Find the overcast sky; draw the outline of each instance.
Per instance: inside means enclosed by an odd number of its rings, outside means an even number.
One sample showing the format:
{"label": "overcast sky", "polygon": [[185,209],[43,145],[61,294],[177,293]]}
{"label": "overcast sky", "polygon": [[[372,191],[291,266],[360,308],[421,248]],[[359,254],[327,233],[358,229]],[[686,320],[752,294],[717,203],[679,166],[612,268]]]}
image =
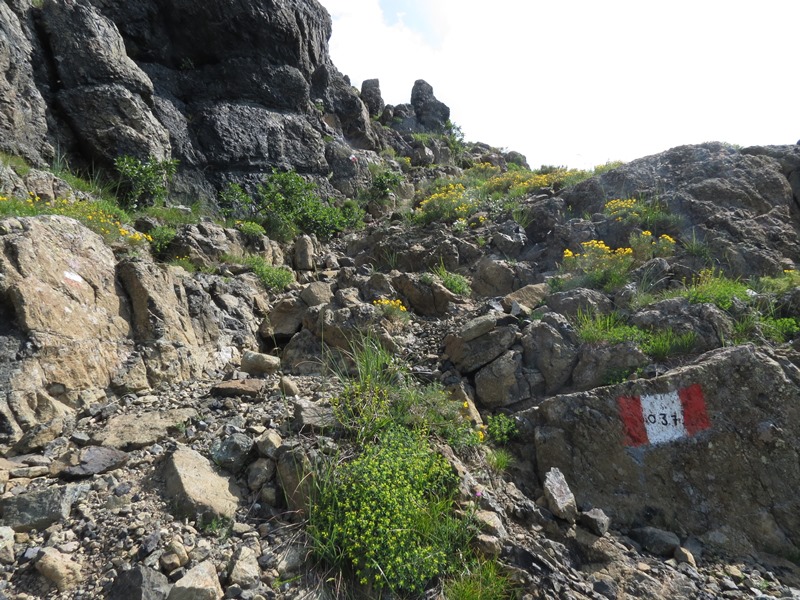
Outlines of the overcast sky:
{"label": "overcast sky", "polygon": [[612,160],[630,160],[684,144],[719,141],[743,145],[796,143],[800,137],[800,0],[491,0],[320,0],[334,18],[330,53],[335,64],[359,89],[364,79],[379,78],[384,101],[391,104],[408,103],[414,80],[424,79],[433,86],[435,95],[451,108],[451,119],[462,127],[467,139],[522,152],[533,167],[549,164],[586,168]]}

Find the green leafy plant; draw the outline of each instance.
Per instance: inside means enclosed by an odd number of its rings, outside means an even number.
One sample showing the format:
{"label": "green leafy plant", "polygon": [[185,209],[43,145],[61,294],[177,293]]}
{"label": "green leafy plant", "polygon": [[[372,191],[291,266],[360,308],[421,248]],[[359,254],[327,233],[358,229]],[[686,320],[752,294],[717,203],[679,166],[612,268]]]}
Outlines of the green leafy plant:
{"label": "green leafy plant", "polygon": [[244,221],[237,224],[237,228],[245,238],[252,240],[257,240],[266,235],[266,231],[260,224],[250,221]]}
{"label": "green leafy plant", "polygon": [[25,176],[30,172],[31,168],[27,161],[22,157],[2,152],[0,152],[0,162],[14,171],[18,176],[23,177]]}
{"label": "green leafy plant", "polygon": [[351,208],[347,213],[336,207],[323,203],[316,193],[316,186],[312,183],[305,181],[299,174],[292,172],[270,174],[257,188],[257,200],[255,207],[262,224],[270,236],[286,242],[301,232],[318,235],[321,239],[326,239],[352,225],[357,217]]}
{"label": "green leafy plant", "polygon": [[498,444],[506,444],[518,434],[516,421],[503,413],[499,413],[495,415],[490,415],[487,419],[487,433],[490,439]]}
{"label": "green leafy plant", "polygon": [[581,252],[576,253],[569,249],[564,250],[561,268],[563,272],[579,275],[571,280],[562,280],[562,285],[579,285],[611,291],[627,283],[627,275],[634,263],[633,251],[630,247],[613,250],[601,240],[590,240],[581,244]]}
{"label": "green leafy plant", "polygon": [[230,255],[222,257],[229,262],[244,265],[251,269],[265,289],[270,290],[281,291],[287,288],[290,284],[294,282],[294,275],[292,271],[285,267],[278,267],[270,265],[260,256],[256,255],[235,256]]}
{"label": "green leafy plant", "polygon": [[639,198],[626,198],[624,199],[612,199],[605,203],[603,210],[604,214],[614,220],[639,227],[645,230],[655,231],[665,233],[674,233],[680,228],[681,218],[670,212],[666,206],[656,198],[651,199]]}
{"label": "green leafy plant", "polygon": [[385,588],[400,592],[420,593],[431,579],[454,568],[458,550],[468,543],[472,532],[467,522],[453,515],[452,508],[457,479],[442,456],[432,451],[424,437],[419,433],[398,427],[391,427],[382,432],[377,443],[368,447],[355,459],[329,470],[326,478],[320,478],[317,497],[309,512],[309,531],[316,554],[330,564],[351,570],[359,584],[378,594]]}
{"label": "green leafy plant", "polygon": [[468,295],[472,292],[468,279],[461,275],[449,272],[445,267],[442,261],[438,266],[432,268],[431,272],[441,280],[443,286],[454,294],[463,295]]}
{"label": "green leafy plant", "polygon": [[127,208],[135,208],[142,205],[155,204],[164,204],[167,198],[169,184],[177,171],[178,160],[159,160],[154,157],[150,157],[145,161],[129,155],[124,155],[115,159],[115,166],[120,176],[120,186],[121,198]]}
{"label": "green leafy plant", "polygon": [[166,226],[159,226],[152,229],[150,233],[151,239],[151,246],[155,254],[159,255],[164,253],[177,235],[177,231],[175,228]]}

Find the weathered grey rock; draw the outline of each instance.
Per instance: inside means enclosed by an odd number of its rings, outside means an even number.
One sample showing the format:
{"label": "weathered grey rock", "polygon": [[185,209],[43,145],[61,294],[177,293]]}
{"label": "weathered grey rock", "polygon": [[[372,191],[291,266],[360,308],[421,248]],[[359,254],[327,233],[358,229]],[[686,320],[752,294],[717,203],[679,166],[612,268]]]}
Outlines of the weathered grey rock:
{"label": "weathered grey rock", "polygon": [[516,286],[516,276],[514,270],[505,262],[488,256],[481,259],[476,266],[476,270],[472,282],[472,288],[474,292],[482,296],[490,297],[499,296],[505,296],[522,286]]}
{"label": "weathered grey rock", "polygon": [[578,353],[578,359],[572,372],[573,389],[584,390],[607,384],[625,378],[630,374],[650,363],[650,360],[633,342],[613,345],[601,344],[586,344],[581,347]]}
{"label": "weathered grey rock", "polygon": [[229,472],[235,474],[239,473],[248,461],[254,446],[254,442],[252,438],[243,433],[236,432],[221,439],[215,440],[210,449],[210,454],[213,461],[219,466]]}
{"label": "weathered grey rock", "polygon": [[417,122],[422,130],[440,133],[444,132],[450,115],[450,109],[443,103],[435,98],[432,86],[425,81],[420,79],[414,83],[411,94],[411,104],[414,110]]}
{"label": "weathered grey rock", "polygon": [[552,294],[547,298],[547,306],[553,310],[571,319],[575,319],[579,313],[590,315],[602,315],[609,314],[613,309],[613,304],[609,298],[604,294],[596,290],[580,288]]}
{"label": "weathered grey rock", "polygon": [[16,557],[14,552],[15,532],[11,527],[4,526],[0,526],[0,563],[8,565],[15,563]]}
{"label": "weathered grey rock", "polygon": [[277,461],[277,470],[278,480],[285,496],[287,507],[290,511],[296,511],[302,513],[307,511],[310,496],[313,486],[311,471],[311,463],[305,451],[299,446],[291,446],[285,445],[279,449]]}
{"label": "weathered grey rock", "polygon": [[469,342],[483,335],[487,334],[496,327],[499,315],[490,313],[489,314],[477,317],[466,322],[461,328],[458,333],[459,338],[465,342]]}
{"label": "weathered grey rock", "polygon": [[516,338],[515,328],[511,326],[502,326],[494,329],[488,333],[480,336],[469,341],[465,341],[459,337],[451,335],[445,338],[445,350],[451,360],[459,371],[466,373],[472,372],[494,360],[511,347]]}
{"label": "weathered grey rock", "polygon": [[186,422],[196,417],[198,412],[194,409],[173,409],[168,411],[121,415],[111,417],[105,427],[93,434],[92,439],[96,444],[119,449],[130,450],[145,447],[157,442],[167,436],[168,430]]}
{"label": "weathered grey rock", "polygon": [[258,557],[255,551],[250,547],[246,545],[242,545],[238,549],[231,560],[231,566],[229,579],[232,584],[238,585],[244,589],[249,589],[257,587],[260,583],[261,569],[258,563]]}
{"label": "weathered grey rock", "polygon": [[74,457],[75,464],[68,466],[59,472],[60,477],[66,479],[77,479],[99,474],[119,468],[125,465],[128,459],[128,453],[114,448],[101,446],[90,446],[80,450]]}
{"label": "weathered grey rock", "polygon": [[275,460],[277,458],[278,450],[281,446],[283,442],[279,433],[273,429],[267,429],[255,442],[260,456]]}
{"label": "weathered grey rock", "polygon": [[330,284],[322,281],[316,281],[307,285],[300,293],[300,298],[308,306],[315,306],[331,302],[334,294]]}
{"label": "weathered grey rock", "polygon": [[403,273],[392,279],[392,284],[400,295],[405,298],[412,309],[417,313],[424,316],[442,316],[446,315],[451,302],[456,301],[457,297],[440,283],[434,280],[429,284],[422,281],[418,275]]}
{"label": "weathered grey rock", "polygon": [[694,351],[702,352],[721,347],[733,337],[733,320],[729,315],[712,304],[707,303],[699,304],[692,304],[685,298],[673,298],[654,303],[632,315],[631,323],[640,327],[652,330],[659,330],[670,329],[677,335],[694,334],[695,338]]}
{"label": "weathered grey rock", "polygon": [[654,527],[642,527],[631,531],[631,537],[640,543],[645,550],[654,554],[661,556],[667,556],[672,557],[676,549],[680,547],[680,540],[676,534]]}
{"label": "weathered grey rock", "polygon": [[315,269],[315,265],[316,245],[313,239],[307,235],[301,235],[295,240],[294,247],[294,265],[297,270],[306,271],[310,271]]}
{"label": "weathered grey rock", "polygon": [[502,306],[506,311],[510,311],[513,304],[516,303],[529,311],[537,307],[549,293],[549,288],[548,284],[542,283],[540,284],[533,284],[527,285],[505,296],[501,301]]}
{"label": "weathered grey rock", "polygon": [[498,227],[492,234],[492,242],[504,255],[510,258],[517,258],[520,254],[527,243],[527,237],[523,228],[513,221],[508,221]]}
{"label": "weathered grey rock", "polygon": [[263,375],[269,375],[275,373],[280,367],[281,362],[279,357],[267,354],[246,350],[242,353],[241,370],[254,376]]}
{"label": "weathered grey rock", "polygon": [[589,509],[591,510],[581,512],[578,518],[578,523],[597,536],[602,536],[606,534],[610,525],[610,519],[602,509],[596,508]]}
{"label": "weathered grey rock", "polygon": [[[760,548],[790,548],[788,536],[800,531],[796,496],[790,492],[800,480],[800,467],[796,461],[796,430],[800,376],[796,366],[767,352],[748,345],[715,351],[701,356],[695,362],[651,379],[640,379],[615,386],[547,399],[534,411],[524,411],[519,417],[532,419],[537,465],[559,467],[582,502],[603,507],[620,527],[647,524],[647,514],[658,514],[659,527],[703,537],[705,543],[739,552],[750,543]],[[759,440],[757,423],[780,423],[771,441]],[[667,404],[640,412],[634,399],[647,396],[657,403],[660,396]],[[645,418],[669,424],[648,435]],[[684,402],[676,393],[684,389]]]}
{"label": "weathered grey rock", "polygon": [[261,488],[266,483],[274,478],[276,470],[275,462],[271,459],[265,458],[259,458],[249,465],[247,471],[247,481],[248,487],[251,491],[255,491]]}
{"label": "weathered grey rock", "polygon": [[480,510],[475,513],[474,517],[478,524],[479,529],[484,533],[498,538],[502,541],[503,539],[507,538],[508,534],[499,515],[492,511]]}
{"label": "weathered grey rock", "polygon": [[334,416],[332,408],[313,401],[302,398],[297,398],[293,401],[294,413],[294,426],[299,431],[321,431],[331,429],[336,426],[336,420]]}
{"label": "weathered grey rock", "polygon": [[577,505],[573,494],[563,474],[559,469],[554,467],[549,469],[544,479],[544,494],[548,507],[553,514],[571,523],[574,523],[578,515]]}
{"label": "weathered grey rock", "polygon": [[[35,163],[44,163],[52,157],[53,149],[47,142],[46,104],[35,82],[33,65],[36,59],[36,54],[23,24],[7,3],[0,6],[0,35],[6,42],[0,50],[0,69],[8,75],[0,82],[0,94],[5,100],[0,110],[0,137],[4,140],[2,144],[3,150],[12,154],[24,156]],[[21,190],[21,197],[25,192]]]}
{"label": "weathered grey rock", "polygon": [[508,350],[476,373],[475,378],[475,387],[478,400],[485,407],[494,408],[510,405],[530,398],[544,390],[544,379],[539,371],[523,367],[522,352]]}
{"label": "weathered grey rock", "polygon": [[292,378],[283,376],[279,382],[279,389],[283,394],[284,396],[289,397],[298,396],[300,393],[300,389],[298,385]]}
{"label": "weathered grey rock", "polygon": [[293,297],[289,297],[281,300],[276,304],[272,308],[267,319],[263,322],[259,330],[260,335],[265,339],[269,339],[273,338],[279,341],[288,339],[300,330],[308,305],[299,298]]}
{"label": "weathered grey rock", "polygon": [[66,519],[69,515],[73,504],[88,491],[84,485],[69,484],[53,486],[28,492],[15,496],[11,496],[0,500],[0,511],[5,525],[12,528],[16,531],[27,531],[32,529],[43,530],[53,523]]}
{"label": "weathered grey rock", "polygon": [[256,398],[261,394],[266,385],[266,380],[262,379],[248,378],[249,379],[224,381],[214,385],[211,390],[211,394],[220,397],[239,397]]}
{"label": "weathered grey rock", "polygon": [[378,79],[369,79],[362,82],[360,97],[368,109],[370,116],[377,116],[381,114],[385,108],[385,104],[381,94],[380,87]]}
{"label": "weathered grey rock", "polygon": [[210,561],[206,561],[199,564],[190,570],[179,580],[174,585],[167,598],[169,600],[220,600],[224,596],[214,564]]}
{"label": "weathered grey rock", "polygon": [[543,376],[546,386],[546,393],[553,394],[562,388],[570,379],[574,368],[578,360],[579,346],[580,342],[575,331],[567,319],[560,314],[545,314],[541,321],[536,321],[526,328],[523,334],[522,343],[524,350],[523,358],[526,366],[537,369]]}
{"label": "weathered grey rock", "polygon": [[279,574],[283,576],[296,573],[302,569],[306,562],[307,555],[307,550],[299,544],[290,544],[280,554],[276,568]]}
{"label": "weathered grey rock", "polygon": [[59,592],[65,592],[76,587],[82,582],[83,578],[80,564],[75,562],[67,555],[63,554],[54,548],[43,548],[39,550],[37,561],[35,565],[36,570],[55,585]]}
{"label": "weathered grey rock", "polygon": [[138,563],[130,569],[121,572],[114,581],[108,594],[108,600],[166,600],[171,587],[166,577],[154,569]]}
{"label": "weathered grey rock", "polygon": [[194,518],[198,515],[208,521],[221,517],[230,519],[234,517],[239,501],[240,493],[235,483],[229,478],[219,474],[208,460],[197,452],[187,447],[180,445],[166,460],[164,466],[165,489],[177,515]]}
{"label": "weathered grey rock", "polygon": [[674,549],[673,558],[680,563],[687,563],[696,569],[696,561],[694,556],[691,551],[681,546],[679,546]]}
{"label": "weathered grey rock", "polygon": [[[12,443],[20,439],[23,432],[35,426],[67,415],[85,402],[86,394],[100,394],[130,350],[126,343],[131,329],[124,317],[125,309],[116,285],[114,255],[101,238],[72,219],[59,216],[5,219],[0,231],[0,242],[7,249],[0,258],[0,303],[14,338],[3,337],[3,357],[0,361],[0,399],[5,408],[0,408],[0,441]],[[35,351],[21,353],[21,348],[5,347],[14,340],[28,339]]]}

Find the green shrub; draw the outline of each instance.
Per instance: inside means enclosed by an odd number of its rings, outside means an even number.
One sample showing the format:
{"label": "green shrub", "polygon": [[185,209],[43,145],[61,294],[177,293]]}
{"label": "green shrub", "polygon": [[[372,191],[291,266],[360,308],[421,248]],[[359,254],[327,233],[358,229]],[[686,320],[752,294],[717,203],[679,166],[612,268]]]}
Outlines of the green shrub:
{"label": "green shrub", "polygon": [[517,428],[516,421],[503,413],[489,416],[487,420],[487,432],[490,439],[499,444],[504,444],[508,442],[517,435]]}
{"label": "green shrub", "polygon": [[292,271],[286,267],[276,267],[268,264],[261,256],[255,255],[237,256],[227,255],[223,257],[226,261],[247,266],[252,270],[264,288],[268,290],[281,291],[287,288],[290,284],[294,282],[294,275]]}
{"label": "green shrub", "polygon": [[369,377],[365,380],[351,381],[346,384],[344,390],[338,395],[331,399],[331,403],[335,418],[347,431],[355,436],[356,441],[360,444],[370,440],[390,423],[390,387],[374,382]]}
{"label": "green shrub", "polygon": [[603,211],[609,218],[647,230],[665,233],[675,233],[681,223],[680,217],[671,213],[665,205],[656,199],[632,198],[613,199],[606,202]]}
{"label": "green shrub", "polygon": [[627,283],[627,275],[634,263],[633,248],[618,248],[614,251],[601,240],[590,240],[581,244],[582,252],[575,253],[569,249],[564,249],[561,271],[580,275],[572,281],[562,281],[559,285],[579,285],[611,291]]}
{"label": "green shrub", "polygon": [[265,229],[257,223],[250,221],[245,221],[237,224],[237,229],[247,238],[253,240],[257,240],[266,235]]}
{"label": "green shrub", "polygon": [[445,267],[443,263],[439,263],[441,264],[431,269],[432,273],[440,279],[445,288],[457,295],[469,295],[471,292],[471,288],[468,279],[461,275],[449,272]]}
{"label": "green shrub", "polygon": [[151,244],[154,253],[157,255],[164,253],[175,238],[177,234],[176,228],[165,226],[158,226],[151,230],[150,235],[152,239]]}
{"label": "green shrub", "polygon": [[115,158],[115,166],[120,176],[120,189],[124,205],[128,208],[135,208],[141,205],[156,204],[164,204],[167,198],[168,186],[176,172],[178,164],[178,160],[166,160],[160,161],[154,157],[150,157],[145,161],[126,155]]}
{"label": "green shrub", "polygon": [[760,321],[760,326],[763,336],[767,339],[778,344],[784,343],[800,333],[800,319],[793,317],[777,318],[769,316],[764,316]]}
{"label": "green shrub", "polygon": [[351,224],[352,216],[344,214],[339,208],[325,204],[316,193],[316,185],[306,181],[299,175],[293,172],[274,173],[266,178],[264,182],[257,187],[257,212],[269,236],[286,242],[300,233],[316,234],[320,239],[326,239],[343,230]]}
{"label": "green shrub", "polygon": [[381,434],[379,440],[351,462],[338,465],[317,477],[319,487],[316,500],[310,508],[308,529],[317,556],[335,566],[352,570],[356,581],[379,595],[384,588],[400,592],[420,593],[434,577],[454,569],[457,553],[467,545],[472,532],[466,522],[454,516],[452,509],[457,480],[446,460],[431,448],[421,434],[398,427],[390,427]]}
{"label": "green shrub", "polygon": [[487,451],[486,456],[486,461],[489,468],[492,472],[498,475],[501,474],[514,464],[515,460],[512,454],[507,450],[503,448],[494,448]]}

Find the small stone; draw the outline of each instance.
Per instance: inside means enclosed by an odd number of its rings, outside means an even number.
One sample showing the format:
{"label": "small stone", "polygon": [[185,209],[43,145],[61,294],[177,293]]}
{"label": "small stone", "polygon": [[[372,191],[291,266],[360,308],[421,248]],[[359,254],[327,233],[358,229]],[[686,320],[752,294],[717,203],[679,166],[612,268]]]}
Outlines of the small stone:
{"label": "small stone", "polygon": [[109,592],[108,600],[165,600],[169,594],[170,586],[167,577],[155,570],[142,565],[136,565],[131,569],[120,573],[115,579]]}
{"label": "small stone", "polygon": [[482,532],[495,537],[503,539],[508,535],[500,517],[496,513],[491,511],[479,510],[474,515],[479,528]]}
{"label": "small stone", "polygon": [[610,524],[610,519],[600,508],[595,508],[581,513],[578,520],[578,523],[596,535],[602,537],[608,531]]}
{"label": "small stone", "polygon": [[259,458],[248,467],[248,473],[247,478],[248,488],[252,491],[257,490],[274,477],[276,469],[276,465],[273,460],[264,458]]}
{"label": "small stone", "polygon": [[673,556],[679,563],[687,563],[696,569],[696,562],[694,557],[690,551],[683,547],[679,546],[675,548]]}
{"label": "small stone", "polygon": [[481,533],[475,537],[472,543],[476,551],[485,556],[490,557],[498,557],[502,551],[502,543],[497,537]]}
{"label": "small stone", "polygon": [[44,548],[39,550],[38,559],[35,565],[37,571],[54,584],[60,592],[68,591],[81,583],[82,579],[81,566],[62,553],[53,548]]}
{"label": "small stone", "polygon": [[14,549],[15,534],[13,529],[9,527],[0,526],[0,563],[7,564],[13,564],[15,560]]}
{"label": "small stone", "polygon": [[128,455],[126,452],[109,447],[99,446],[90,446],[81,450],[78,456],[78,464],[64,468],[60,473],[60,477],[67,479],[75,479],[82,478],[104,473],[121,467],[128,461]]}
{"label": "small stone", "polygon": [[246,379],[244,380],[234,380],[221,382],[215,385],[211,389],[211,394],[215,396],[230,398],[231,397],[242,397],[255,398],[261,393],[265,386],[266,381],[262,379]]}
{"label": "small stone", "polygon": [[303,398],[299,398],[294,401],[294,417],[295,427],[300,431],[321,431],[334,428],[336,424],[336,421],[331,407],[322,405]]}
{"label": "small stone", "polygon": [[201,563],[189,571],[179,580],[174,585],[168,597],[168,600],[220,600],[223,596],[223,592],[213,562],[206,561]]}
{"label": "small stone", "polygon": [[300,396],[300,390],[298,385],[292,378],[284,376],[280,378],[279,387],[280,391],[287,397]]}
{"label": "small stone", "polygon": [[254,376],[261,375],[269,375],[275,373],[280,367],[281,361],[279,357],[247,350],[243,352],[241,363],[241,369],[247,373]]}
{"label": "small stone", "polygon": [[232,583],[240,586],[244,589],[251,589],[258,586],[260,579],[261,570],[258,563],[258,557],[253,549],[245,545],[238,549],[232,560],[232,565],[229,578]]}
{"label": "small stone", "polygon": [[307,552],[304,547],[297,545],[290,545],[280,556],[276,568],[280,576],[298,572],[304,566],[306,558]]}
{"label": "small stone", "polygon": [[674,533],[666,531],[653,527],[644,527],[636,529],[631,532],[631,537],[641,544],[643,548],[647,551],[657,555],[666,557],[673,556],[675,549],[680,546],[680,539]]}
{"label": "small stone", "polygon": [[234,433],[221,440],[216,440],[212,446],[210,451],[211,457],[215,463],[227,471],[235,474],[239,472],[249,460],[249,457],[254,445],[253,439],[242,433]]}
{"label": "small stone", "polygon": [[260,455],[267,458],[276,459],[278,448],[280,448],[283,443],[282,439],[279,433],[273,429],[269,429],[256,440],[256,446]]}
{"label": "small stone", "polygon": [[578,514],[577,504],[575,498],[568,485],[562,473],[559,469],[554,467],[549,470],[545,476],[544,489],[544,493],[549,510],[556,516],[574,524]]}

